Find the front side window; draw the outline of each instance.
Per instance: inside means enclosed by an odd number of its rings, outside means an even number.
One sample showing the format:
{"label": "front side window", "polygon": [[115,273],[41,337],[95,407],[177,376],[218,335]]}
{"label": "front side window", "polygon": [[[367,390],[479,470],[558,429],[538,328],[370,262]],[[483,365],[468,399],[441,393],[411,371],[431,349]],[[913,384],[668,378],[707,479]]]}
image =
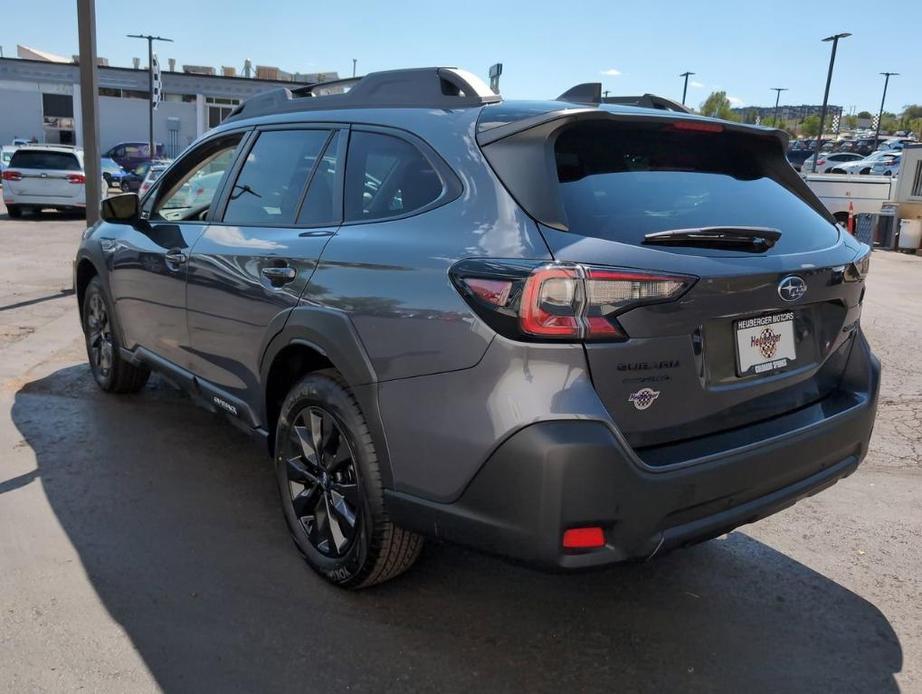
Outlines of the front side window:
{"label": "front side window", "polygon": [[329,130],[280,130],[263,132],[249,152],[238,177],[231,190],[224,216],[224,223],[240,225],[291,225],[295,223],[305,185],[311,172],[314,168],[329,136]]}
{"label": "front side window", "polygon": [[152,210],[151,219],[174,221],[203,220],[208,213],[223,176],[232,165],[236,156],[236,152],[242,138],[242,133],[205,143],[185,157],[170,173],[169,180],[164,180],[157,201]]}
{"label": "front side window", "polygon": [[439,198],[444,188],[441,178],[431,163],[417,147],[402,139],[384,134],[354,131],[350,138],[349,151],[346,168],[345,217],[347,221],[369,221],[405,215],[425,207]]}

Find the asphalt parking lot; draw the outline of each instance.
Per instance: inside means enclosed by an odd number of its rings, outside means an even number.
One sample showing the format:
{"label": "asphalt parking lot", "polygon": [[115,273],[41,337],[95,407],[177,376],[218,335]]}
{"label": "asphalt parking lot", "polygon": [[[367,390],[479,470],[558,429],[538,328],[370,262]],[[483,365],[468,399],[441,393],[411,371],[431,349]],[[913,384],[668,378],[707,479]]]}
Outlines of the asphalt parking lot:
{"label": "asphalt parking lot", "polygon": [[548,575],[449,546],[429,544],[417,566],[401,579],[365,592],[349,594],[329,586],[303,565],[286,534],[268,461],[260,446],[156,377],[140,396],[106,396],[96,390],[86,366],[70,283],[70,264],[84,221],[53,214],[12,222],[0,205],[0,691],[370,691],[787,691],[922,691],[922,373],[916,364],[922,337],[922,258],[875,252],[863,321],[871,343],[885,364],[880,413],[869,457],[856,474],[816,497],[718,540],[647,562],[581,575]]}

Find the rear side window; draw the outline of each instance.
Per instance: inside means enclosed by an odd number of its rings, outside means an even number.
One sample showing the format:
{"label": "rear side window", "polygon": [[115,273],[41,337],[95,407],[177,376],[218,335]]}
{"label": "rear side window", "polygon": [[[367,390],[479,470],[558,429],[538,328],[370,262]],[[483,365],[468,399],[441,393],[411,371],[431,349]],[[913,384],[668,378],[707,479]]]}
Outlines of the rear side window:
{"label": "rear side window", "polygon": [[78,171],[83,170],[75,154],[64,152],[21,149],[15,152],[10,161],[10,168],[37,169],[71,171]]}
{"label": "rear side window", "polygon": [[833,225],[778,179],[778,163],[787,166],[775,143],[748,134],[728,132],[718,133],[677,130],[669,127],[602,123],[582,123],[564,130],[555,141],[554,152],[560,193],[570,232],[632,244],[642,244],[646,234],[669,230],[714,226],[754,226],[778,228],[783,234],[776,248],[782,252],[814,250],[827,247],[837,241],[838,233]]}
{"label": "rear side window", "polygon": [[400,138],[379,133],[353,132],[350,138],[349,151],[346,169],[345,208],[345,221],[370,221],[405,215],[424,208],[439,199],[444,189],[442,180],[432,164],[416,146]]}
{"label": "rear side window", "polygon": [[224,223],[243,225],[293,225],[297,217],[305,185],[330,134],[328,130],[282,130],[261,133],[257,141],[248,154],[240,174],[231,191],[224,215]]}

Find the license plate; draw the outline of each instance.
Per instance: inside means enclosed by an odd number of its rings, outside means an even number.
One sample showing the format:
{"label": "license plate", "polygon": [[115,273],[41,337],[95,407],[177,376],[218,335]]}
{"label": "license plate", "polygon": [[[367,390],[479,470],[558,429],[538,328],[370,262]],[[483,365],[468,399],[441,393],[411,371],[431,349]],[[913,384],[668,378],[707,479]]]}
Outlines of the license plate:
{"label": "license plate", "polygon": [[735,323],[738,374],[742,376],[755,373],[760,374],[769,373],[787,366],[797,358],[794,339],[794,312],[785,313],[740,320]]}

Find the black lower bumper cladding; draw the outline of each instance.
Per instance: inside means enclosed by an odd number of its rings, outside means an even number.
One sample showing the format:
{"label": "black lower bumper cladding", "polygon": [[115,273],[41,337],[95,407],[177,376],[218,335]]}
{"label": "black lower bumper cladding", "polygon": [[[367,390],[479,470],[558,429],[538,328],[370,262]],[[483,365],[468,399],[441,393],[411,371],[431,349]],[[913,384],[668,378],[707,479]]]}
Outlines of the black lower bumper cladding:
{"label": "black lower bumper cladding", "polygon": [[[659,551],[700,542],[775,513],[853,473],[866,454],[876,413],[880,365],[859,333],[856,339],[834,408],[819,409],[824,418],[762,441],[751,431],[739,430],[737,445],[696,464],[656,469],[643,464],[609,425],[599,421],[547,421],[525,427],[501,444],[457,501],[448,505],[389,491],[387,500],[392,518],[401,526],[432,536],[550,568],[579,569],[652,556]],[[601,525],[607,542],[603,548],[570,551],[562,549],[561,538],[565,529]]]}

